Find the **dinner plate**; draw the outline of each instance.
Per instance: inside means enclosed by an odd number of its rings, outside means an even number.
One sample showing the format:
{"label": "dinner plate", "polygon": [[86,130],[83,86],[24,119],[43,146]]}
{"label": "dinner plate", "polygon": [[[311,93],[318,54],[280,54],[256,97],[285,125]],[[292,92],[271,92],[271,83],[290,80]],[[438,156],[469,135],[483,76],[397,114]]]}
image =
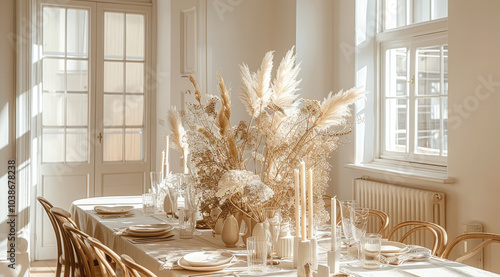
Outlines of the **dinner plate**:
{"label": "dinner plate", "polygon": [[199,267],[216,266],[228,263],[232,260],[234,256],[230,253],[217,251],[205,251],[203,252],[197,252],[186,254],[183,258],[188,264],[192,266]]}
{"label": "dinner plate", "polygon": [[388,254],[396,254],[403,253],[407,251],[408,251],[408,247],[403,243],[394,241],[382,241],[381,249],[381,253],[385,255]]}
{"label": "dinner plate", "polygon": [[126,235],[137,237],[151,237],[149,238],[158,237],[162,237],[170,233],[172,231],[170,230],[163,231],[147,232],[135,232],[127,229],[126,231]]}
{"label": "dinner plate", "polygon": [[135,208],[132,206],[94,206],[94,211],[95,211],[99,214],[122,214],[127,213],[133,210]]}
{"label": "dinner plate", "polygon": [[188,262],[183,259],[185,258],[180,258],[177,263],[181,268],[194,271],[215,271],[224,269],[231,266],[233,264],[231,263],[226,263],[221,265],[213,266],[207,266],[201,267],[191,266]]}
{"label": "dinner plate", "polygon": [[136,233],[149,233],[154,232],[169,231],[173,230],[173,226],[169,224],[144,224],[140,225],[128,226],[128,230],[133,232]]}

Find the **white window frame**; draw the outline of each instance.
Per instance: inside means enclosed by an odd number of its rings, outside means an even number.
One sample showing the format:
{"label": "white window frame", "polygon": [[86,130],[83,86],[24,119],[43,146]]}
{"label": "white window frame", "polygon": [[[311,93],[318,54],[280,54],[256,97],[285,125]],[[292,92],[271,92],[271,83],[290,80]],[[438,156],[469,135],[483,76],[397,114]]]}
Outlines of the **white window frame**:
{"label": "white window frame", "polygon": [[[447,18],[435,20],[410,25],[392,29],[382,32],[376,34],[375,38],[377,46],[378,60],[377,70],[378,94],[378,116],[379,120],[376,132],[378,140],[374,162],[390,163],[391,160],[397,163],[406,162],[412,164],[412,168],[421,164],[423,169],[431,166],[440,167],[446,171],[447,161],[447,157],[421,154],[414,154],[414,148],[415,142],[417,138],[415,134],[416,120],[415,101],[417,97],[415,95],[415,83],[409,86],[407,129],[407,133],[408,147],[406,153],[393,152],[385,150],[385,99],[384,95],[385,91],[384,85],[385,81],[385,50],[393,48],[406,47],[409,52],[408,61],[409,79],[416,75],[415,73],[416,66],[415,55],[417,47],[433,46],[447,44]],[[380,14],[378,19],[383,20]]]}

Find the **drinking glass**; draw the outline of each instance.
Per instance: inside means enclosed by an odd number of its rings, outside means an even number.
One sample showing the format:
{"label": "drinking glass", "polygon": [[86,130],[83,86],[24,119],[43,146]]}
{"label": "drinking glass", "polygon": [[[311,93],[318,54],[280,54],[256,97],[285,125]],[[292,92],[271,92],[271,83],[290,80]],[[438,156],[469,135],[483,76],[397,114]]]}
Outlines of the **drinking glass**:
{"label": "drinking glass", "polygon": [[269,230],[270,235],[268,239],[268,240],[271,245],[270,262],[271,260],[271,268],[275,269],[274,265],[273,264],[273,255],[275,254],[275,250],[277,242],[280,232],[281,217],[280,213],[280,209],[276,208],[264,208],[264,216],[267,222]]}
{"label": "drinking glass", "polygon": [[362,263],[362,267],[366,269],[378,269],[381,265],[380,261],[381,249],[381,244],[382,238],[380,234],[369,233],[361,238],[361,253],[362,257],[361,261]]}
{"label": "drinking glass", "polygon": [[248,268],[250,275],[261,275],[265,273],[267,268],[267,252],[268,242],[266,238],[267,237],[259,236],[257,237],[251,237],[247,238],[247,258]]}
{"label": "drinking glass", "polygon": [[163,181],[162,174],[161,172],[150,172],[151,189],[154,194],[158,194],[159,190],[159,188],[161,185]]}
{"label": "drinking glass", "polygon": [[[351,207],[350,210],[351,221],[352,235],[354,242],[359,245],[361,238],[366,234],[368,221],[369,209],[367,208]],[[359,256],[359,252],[360,248],[358,248],[358,258]]]}
{"label": "drinking glass", "polygon": [[358,203],[357,200],[347,200],[343,201],[340,201],[340,205],[342,221],[342,225],[343,235],[345,239],[345,243],[347,244],[348,248],[350,248],[352,244],[352,232],[351,219],[350,208],[357,207]]}
{"label": "drinking glass", "polygon": [[184,239],[188,239],[193,237],[194,235],[195,228],[196,224],[196,210],[185,208],[181,208],[183,209],[179,209],[179,238]]}
{"label": "drinking glass", "polygon": [[169,215],[173,220],[175,218],[175,214],[177,211],[177,201],[179,194],[179,188],[181,180],[181,176],[178,174],[173,174],[168,176],[165,180],[165,186],[167,191],[167,195],[165,198],[164,209],[168,219]]}
{"label": "drinking glass", "polygon": [[153,214],[155,211],[155,205],[156,195],[151,192],[146,193],[142,194],[143,212],[145,214]]}

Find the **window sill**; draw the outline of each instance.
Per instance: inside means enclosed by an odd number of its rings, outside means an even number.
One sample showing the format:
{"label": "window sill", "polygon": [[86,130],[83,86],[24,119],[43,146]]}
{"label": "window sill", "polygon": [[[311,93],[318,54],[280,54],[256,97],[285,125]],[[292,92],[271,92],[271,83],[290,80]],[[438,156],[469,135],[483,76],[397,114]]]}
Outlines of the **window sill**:
{"label": "window sill", "polygon": [[385,161],[377,161],[379,160],[368,163],[354,164],[346,164],[344,167],[358,170],[362,170],[371,172],[387,174],[396,176],[405,177],[437,183],[447,184],[451,184],[455,183],[455,179],[447,175],[446,167],[426,165],[417,165],[407,162]]}

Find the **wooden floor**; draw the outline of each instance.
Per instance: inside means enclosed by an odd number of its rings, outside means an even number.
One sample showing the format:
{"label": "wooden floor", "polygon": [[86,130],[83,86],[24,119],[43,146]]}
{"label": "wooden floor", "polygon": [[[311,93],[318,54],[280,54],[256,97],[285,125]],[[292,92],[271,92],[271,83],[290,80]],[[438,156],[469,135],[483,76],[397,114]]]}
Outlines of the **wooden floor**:
{"label": "wooden floor", "polygon": [[33,277],[54,277],[56,272],[56,260],[40,260],[42,261],[37,261],[31,262],[30,276]]}

